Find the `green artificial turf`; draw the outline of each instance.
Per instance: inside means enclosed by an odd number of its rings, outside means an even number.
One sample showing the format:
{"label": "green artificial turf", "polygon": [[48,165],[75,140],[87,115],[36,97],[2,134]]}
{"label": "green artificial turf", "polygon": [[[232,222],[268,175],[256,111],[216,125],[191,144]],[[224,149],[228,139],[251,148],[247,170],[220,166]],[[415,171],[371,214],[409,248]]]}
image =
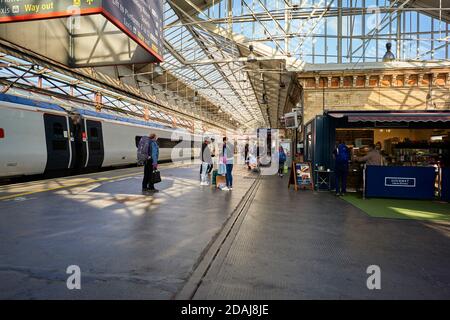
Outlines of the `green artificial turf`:
{"label": "green artificial turf", "polygon": [[427,220],[441,220],[450,221],[450,204],[442,202],[434,201],[411,200],[391,199],[377,199],[373,198],[364,200],[360,194],[349,194],[341,198],[350,203],[363,211],[372,217],[402,219]]}

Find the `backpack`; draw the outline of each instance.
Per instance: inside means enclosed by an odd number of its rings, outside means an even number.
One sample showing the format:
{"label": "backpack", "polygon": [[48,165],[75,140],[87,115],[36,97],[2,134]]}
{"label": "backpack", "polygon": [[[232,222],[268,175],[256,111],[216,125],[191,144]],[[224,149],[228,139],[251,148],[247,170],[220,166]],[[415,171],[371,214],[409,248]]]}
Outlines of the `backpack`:
{"label": "backpack", "polygon": [[336,152],[336,161],[341,163],[348,162],[350,159],[348,149],[344,144],[340,144],[337,149]]}
{"label": "backpack", "polygon": [[280,152],[279,158],[279,162],[283,163],[286,162],[287,158],[286,154],[283,152],[281,154]]}
{"label": "backpack", "polygon": [[143,165],[149,158],[149,147],[151,142],[149,137],[148,137],[145,136],[140,139],[137,152],[137,157],[138,163],[139,165]]}

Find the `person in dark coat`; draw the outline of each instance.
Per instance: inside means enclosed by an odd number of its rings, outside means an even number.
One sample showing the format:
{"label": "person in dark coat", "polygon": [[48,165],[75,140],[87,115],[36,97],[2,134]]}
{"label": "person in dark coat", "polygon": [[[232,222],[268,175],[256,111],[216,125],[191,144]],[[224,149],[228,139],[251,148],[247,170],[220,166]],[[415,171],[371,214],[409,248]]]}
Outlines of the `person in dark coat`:
{"label": "person in dark coat", "polygon": [[156,134],[151,134],[149,138],[150,138],[148,153],[149,159],[145,161],[144,170],[144,176],[142,186],[143,191],[159,192],[159,190],[155,189],[154,184],[154,171],[158,169],[159,151],[159,147],[157,143],[157,138]]}
{"label": "person in dark coat", "polygon": [[340,142],[334,151],[333,154],[335,161],[335,173],[336,195],[341,196],[345,195],[347,186],[347,178],[349,170],[349,165],[350,155],[348,147],[346,146],[344,142]]}

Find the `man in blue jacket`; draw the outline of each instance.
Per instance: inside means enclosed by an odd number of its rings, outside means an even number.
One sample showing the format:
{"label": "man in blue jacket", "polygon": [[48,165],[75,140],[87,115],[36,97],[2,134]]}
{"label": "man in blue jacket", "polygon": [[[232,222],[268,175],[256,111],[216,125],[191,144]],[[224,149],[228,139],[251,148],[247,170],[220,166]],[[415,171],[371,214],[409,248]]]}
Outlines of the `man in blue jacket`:
{"label": "man in blue jacket", "polygon": [[144,177],[142,187],[143,191],[159,192],[159,190],[156,190],[154,186],[154,175],[153,173],[155,169],[156,171],[158,167],[159,151],[159,147],[157,143],[157,138],[156,134],[151,134],[149,138],[148,157],[147,161],[145,161],[144,172]]}
{"label": "man in blue jacket", "polygon": [[347,186],[347,178],[349,170],[349,164],[350,156],[348,148],[342,140],[337,146],[333,153],[335,160],[335,173],[336,195],[341,196],[345,195]]}

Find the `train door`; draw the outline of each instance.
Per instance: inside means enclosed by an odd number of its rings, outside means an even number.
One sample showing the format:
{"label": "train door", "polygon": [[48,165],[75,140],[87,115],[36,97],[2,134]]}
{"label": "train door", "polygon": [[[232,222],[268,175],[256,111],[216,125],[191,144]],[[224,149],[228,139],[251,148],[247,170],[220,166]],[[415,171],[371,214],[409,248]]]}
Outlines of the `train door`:
{"label": "train door", "polygon": [[71,152],[70,139],[69,134],[67,117],[58,115],[44,114],[44,119],[46,136],[47,150],[47,160],[46,171],[63,170],[67,169],[70,167],[72,155]]}
{"label": "train door", "polygon": [[104,145],[103,138],[102,123],[98,121],[86,120],[85,122],[87,137],[88,152],[88,156],[87,167],[93,167],[100,168],[104,161]]}
{"label": "train door", "polygon": [[86,133],[85,124],[80,115],[74,115],[71,122],[72,142],[72,152],[73,156],[72,167],[78,174],[82,169],[86,167],[87,157],[87,137]]}

